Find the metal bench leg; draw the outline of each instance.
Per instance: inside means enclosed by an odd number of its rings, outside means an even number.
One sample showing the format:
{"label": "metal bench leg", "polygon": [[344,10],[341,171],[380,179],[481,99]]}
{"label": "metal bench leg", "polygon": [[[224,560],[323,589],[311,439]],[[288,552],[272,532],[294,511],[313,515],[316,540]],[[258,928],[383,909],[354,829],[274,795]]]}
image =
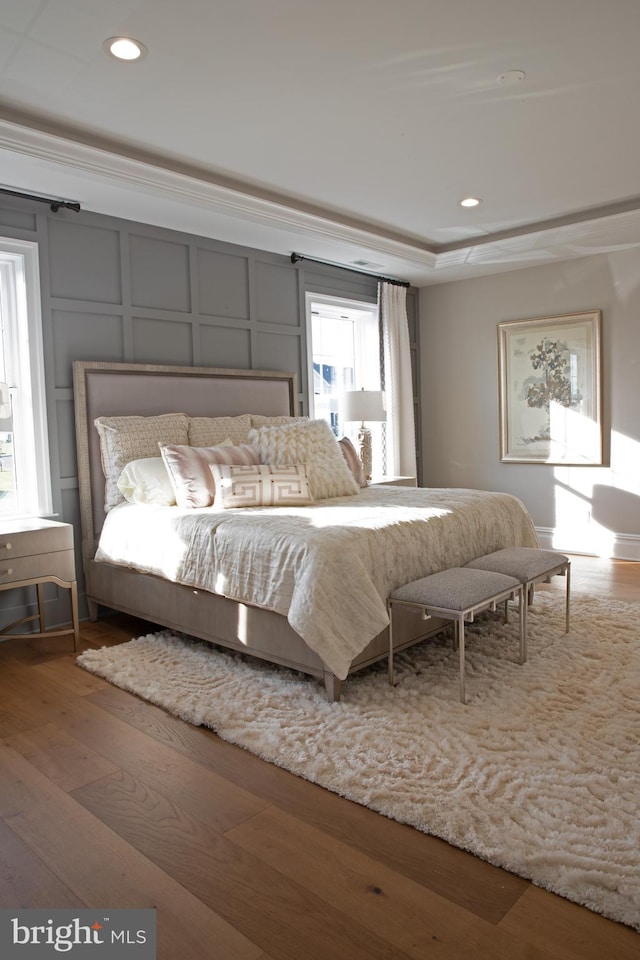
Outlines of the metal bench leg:
{"label": "metal bench leg", "polygon": [[521,601],[522,607],[522,629],[526,638],[528,634],[528,609],[530,604],[531,588],[528,583],[522,583],[522,597]]}
{"label": "metal bench leg", "polygon": [[568,633],[570,628],[570,564],[568,564],[565,571],[566,581],[566,597],[565,620],[565,632]]}
{"label": "metal bench leg", "polygon": [[521,586],[519,597],[519,615],[520,637],[520,663],[523,664],[527,661],[527,606],[524,586]]}
{"label": "metal bench leg", "polygon": [[389,629],[389,639],[388,662],[388,681],[390,685],[394,685],[394,674],[393,651],[393,606],[391,602],[388,603]]}
{"label": "metal bench leg", "polygon": [[457,638],[459,657],[459,670],[460,692],[460,701],[464,704],[466,703],[465,684],[465,649],[464,626],[464,617],[462,616],[455,621],[455,634]]}

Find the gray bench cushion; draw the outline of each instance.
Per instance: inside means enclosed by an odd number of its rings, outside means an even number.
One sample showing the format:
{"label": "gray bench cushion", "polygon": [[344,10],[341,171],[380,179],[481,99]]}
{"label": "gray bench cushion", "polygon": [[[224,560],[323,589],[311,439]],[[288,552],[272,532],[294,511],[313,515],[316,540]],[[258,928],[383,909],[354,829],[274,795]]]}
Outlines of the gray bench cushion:
{"label": "gray bench cushion", "polygon": [[514,547],[502,549],[467,563],[466,568],[496,572],[515,577],[522,583],[526,583],[544,575],[551,570],[569,562],[569,558],[561,553],[537,548]]}
{"label": "gray bench cushion", "polygon": [[451,568],[404,585],[393,592],[390,599],[436,607],[441,609],[460,612],[471,608],[507,590],[520,587],[520,581],[512,576],[494,572],[465,568]]}

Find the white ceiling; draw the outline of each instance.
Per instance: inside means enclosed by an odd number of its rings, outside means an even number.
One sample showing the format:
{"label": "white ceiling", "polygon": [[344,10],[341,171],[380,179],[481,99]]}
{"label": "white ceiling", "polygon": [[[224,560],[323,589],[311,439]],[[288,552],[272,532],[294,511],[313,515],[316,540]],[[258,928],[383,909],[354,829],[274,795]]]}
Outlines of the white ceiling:
{"label": "white ceiling", "polygon": [[[84,209],[127,217],[285,254],[293,252],[348,265],[363,259],[372,272],[402,277],[417,286],[640,245],[640,0],[319,0],[2,0],[0,7],[0,186],[76,199]],[[135,64],[115,62],[102,51],[103,40],[114,35],[134,36],[148,47],[148,57]],[[457,201],[469,193],[484,199],[477,209],[463,210]],[[501,83],[501,74],[523,70],[525,79]]]}

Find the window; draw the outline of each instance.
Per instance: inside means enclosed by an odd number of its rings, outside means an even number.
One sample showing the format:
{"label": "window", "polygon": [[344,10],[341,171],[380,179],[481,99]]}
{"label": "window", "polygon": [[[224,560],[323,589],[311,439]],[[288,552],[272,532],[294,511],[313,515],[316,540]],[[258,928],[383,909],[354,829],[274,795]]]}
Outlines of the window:
{"label": "window", "polygon": [[[307,313],[310,372],[312,395],[310,399],[310,415],[317,419],[327,419],[336,437],[347,436],[355,442],[360,424],[340,421],[340,397],[346,391],[357,389],[380,390],[380,348],[377,304],[307,294]],[[368,423],[372,436],[374,477],[383,475],[383,423]]]}
{"label": "window", "polygon": [[50,515],[52,511],[51,487],[46,413],[37,243],[0,238],[0,383],[5,385],[0,400],[0,517]]}

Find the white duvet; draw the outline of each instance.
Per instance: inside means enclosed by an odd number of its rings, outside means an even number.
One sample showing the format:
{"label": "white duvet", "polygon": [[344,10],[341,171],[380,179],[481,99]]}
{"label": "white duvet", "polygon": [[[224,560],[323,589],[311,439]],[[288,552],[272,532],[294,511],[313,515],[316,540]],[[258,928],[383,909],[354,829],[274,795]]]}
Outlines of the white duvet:
{"label": "white duvet", "polygon": [[344,680],[354,657],[388,624],[386,598],[395,587],[508,546],[538,546],[534,525],[521,501],[511,495],[474,490],[371,486],[355,496],[342,497],[299,508],[254,508],[218,511],[212,508],[185,510],[175,507],[121,504],[107,514],[95,560],[125,565],[286,615],[290,624],[336,676]]}

